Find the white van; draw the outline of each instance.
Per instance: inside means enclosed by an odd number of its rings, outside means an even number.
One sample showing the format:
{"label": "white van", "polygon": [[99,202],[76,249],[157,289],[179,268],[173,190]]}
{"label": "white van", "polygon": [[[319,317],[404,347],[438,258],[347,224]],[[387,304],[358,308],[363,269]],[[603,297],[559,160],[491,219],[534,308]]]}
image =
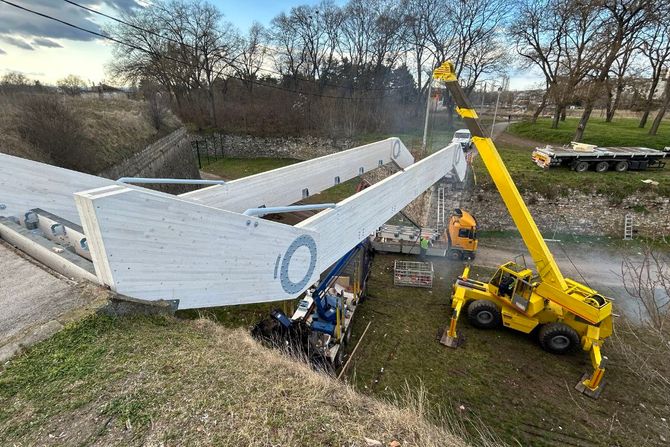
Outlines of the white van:
{"label": "white van", "polygon": [[457,142],[461,144],[463,151],[467,151],[471,149],[472,146],[471,135],[470,131],[467,129],[460,129],[455,132],[451,142],[456,143]]}

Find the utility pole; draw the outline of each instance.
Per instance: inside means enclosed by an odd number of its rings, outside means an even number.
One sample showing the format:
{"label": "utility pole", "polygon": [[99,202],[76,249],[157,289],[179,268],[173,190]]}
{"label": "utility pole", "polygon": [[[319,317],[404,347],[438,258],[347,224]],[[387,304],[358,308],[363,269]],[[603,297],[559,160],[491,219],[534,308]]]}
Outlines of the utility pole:
{"label": "utility pole", "polygon": [[493,123],[491,127],[491,138],[493,138],[493,133],[495,125],[497,114],[500,96],[502,90],[502,86],[500,87],[498,87],[498,91],[496,103],[493,120]]}
{"label": "utility pole", "polygon": [[430,104],[431,100],[432,84],[432,79],[429,80],[427,99],[426,112],[423,137],[422,144],[422,151],[425,155],[426,151],[427,141],[427,136],[429,121]]}

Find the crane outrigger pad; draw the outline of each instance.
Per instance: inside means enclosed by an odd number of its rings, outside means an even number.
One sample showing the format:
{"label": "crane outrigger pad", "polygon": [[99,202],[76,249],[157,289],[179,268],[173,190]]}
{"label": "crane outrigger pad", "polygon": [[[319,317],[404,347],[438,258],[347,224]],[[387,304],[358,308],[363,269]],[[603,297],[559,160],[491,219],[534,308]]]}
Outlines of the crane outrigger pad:
{"label": "crane outrigger pad", "polygon": [[603,391],[607,383],[608,382],[604,379],[600,382],[599,386],[594,390],[586,386],[585,382],[591,378],[591,374],[585,372],[575,387],[576,390],[585,395],[593,399],[598,399]]}

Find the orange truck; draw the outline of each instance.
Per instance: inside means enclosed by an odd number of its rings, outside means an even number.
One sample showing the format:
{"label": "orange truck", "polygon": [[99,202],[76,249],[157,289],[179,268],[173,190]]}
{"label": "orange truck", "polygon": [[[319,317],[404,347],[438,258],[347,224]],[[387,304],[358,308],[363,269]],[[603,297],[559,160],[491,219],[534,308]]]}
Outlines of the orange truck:
{"label": "orange truck", "polygon": [[477,222],[474,216],[468,212],[457,208],[452,216],[450,217],[448,225],[445,231],[448,242],[448,248],[447,255],[450,259],[470,261],[474,259],[478,243],[477,236]]}

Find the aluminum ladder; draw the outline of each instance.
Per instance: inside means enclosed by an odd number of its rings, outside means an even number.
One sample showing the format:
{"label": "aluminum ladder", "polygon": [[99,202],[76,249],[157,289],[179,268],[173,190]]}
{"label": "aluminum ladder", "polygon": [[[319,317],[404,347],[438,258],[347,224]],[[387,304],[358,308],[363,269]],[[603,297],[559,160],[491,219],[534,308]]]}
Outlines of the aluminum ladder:
{"label": "aluminum ladder", "polygon": [[624,220],[624,235],[623,240],[632,240],[633,238],[633,216],[630,214],[626,214]]}
{"label": "aluminum ladder", "polygon": [[446,226],[445,219],[446,202],[445,197],[445,190],[444,186],[439,186],[437,192],[437,204],[436,211],[437,215],[436,220],[436,227],[439,232]]}

